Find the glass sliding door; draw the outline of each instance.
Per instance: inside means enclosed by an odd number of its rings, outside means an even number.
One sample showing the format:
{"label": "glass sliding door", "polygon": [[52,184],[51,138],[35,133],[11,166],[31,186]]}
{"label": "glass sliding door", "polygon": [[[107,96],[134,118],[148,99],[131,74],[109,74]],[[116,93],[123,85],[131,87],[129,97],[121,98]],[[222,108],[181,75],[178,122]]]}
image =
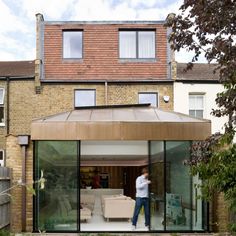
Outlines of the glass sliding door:
{"label": "glass sliding door", "polygon": [[183,142],[179,141],[173,142],[166,142],[166,230],[181,231],[186,231],[192,229],[192,216],[193,212],[192,199],[192,188],[191,190],[192,182],[192,178],[189,172],[189,166],[184,165],[184,161],[190,159],[190,142],[186,141]]}
{"label": "glass sliding door", "polygon": [[37,141],[35,144],[36,163],[35,178],[39,179],[43,173],[44,177],[46,180],[44,189],[40,189],[39,186],[36,186],[36,220],[35,225],[37,230],[44,231],[77,231],[78,219],[78,203],[77,196],[78,182],[77,163],[78,159],[77,148],[77,141]]}
{"label": "glass sliding door", "polygon": [[165,203],[164,205],[165,191],[165,185],[164,187],[165,179],[165,173],[164,152],[164,142],[162,141],[151,141],[150,144],[150,179],[152,183],[151,182],[150,189],[150,212],[151,222],[150,229],[153,230],[164,230],[164,211]]}
{"label": "glass sliding door", "polygon": [[[199,197],[201,193],[199,186],[201,182],[197,176],[192,177],[188,166],[183,164],[186,160],[190,160],[190,141],[117,141],[35,141],[35,170],[34,176],[37,181],[42,175],[46,180],[44,189],[36,185],[36,195],[34,203],[34,229],[49,232],[90,232],[131,231],[131,220],[133,216],[136,192],[136,178],[141,175],[143,167],[149,167],[151,184],[149,188],[150,218],[150,228],[151,232],[160,231],[171,231],[175,232],[186,231],[198,231],[205,230],[208,225],[208,208]],[[144,224],[144,210],[141,209],[137,224],[137,231],[146,231]]]}

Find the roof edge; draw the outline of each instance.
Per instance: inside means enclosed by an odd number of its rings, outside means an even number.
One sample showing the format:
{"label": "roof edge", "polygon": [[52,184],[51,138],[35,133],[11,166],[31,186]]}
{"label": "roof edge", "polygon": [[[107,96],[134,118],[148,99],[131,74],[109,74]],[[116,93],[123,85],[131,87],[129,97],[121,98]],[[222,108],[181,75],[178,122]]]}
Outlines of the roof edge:
{"label": "roof edge", "polygon": [[83,20],[85,21],[43,21],[44,24],[52,25],[56,24],[54,25],[61,24],[59,25],[70,24],[104,24],[123,24],[165,24],[166,21],[164,20],[156,20],[151,21],[139,20],[127,20],[121,21],[117,20],[111,21],[107,20],[101,21],[103,20],[98,21],[94,20],[95,21],[89,21]]}

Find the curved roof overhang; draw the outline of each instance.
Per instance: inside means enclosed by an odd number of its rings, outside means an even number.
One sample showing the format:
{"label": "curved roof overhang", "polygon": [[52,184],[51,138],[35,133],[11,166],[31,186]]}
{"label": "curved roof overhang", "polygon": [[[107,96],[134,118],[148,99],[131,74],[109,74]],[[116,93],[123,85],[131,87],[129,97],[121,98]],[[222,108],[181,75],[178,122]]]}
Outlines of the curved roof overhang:
{"label": "curved roof overhang", "polygon": [[205,140],[211,133],[211,122],[208,120],[198,119],[182,114],[168,111],[164,111],[153,107],[142,105],[131,105],[127,106],[118,106],[94,107],[79,109],[39,119],[32,122],[31,131],[31,139],[34,140],[174,140]]}

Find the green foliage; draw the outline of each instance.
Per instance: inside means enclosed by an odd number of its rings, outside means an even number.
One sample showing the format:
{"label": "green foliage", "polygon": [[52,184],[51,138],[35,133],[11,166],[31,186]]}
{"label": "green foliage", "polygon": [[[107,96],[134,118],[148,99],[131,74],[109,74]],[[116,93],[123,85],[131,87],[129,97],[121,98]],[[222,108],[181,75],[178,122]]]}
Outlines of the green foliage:
{"label": "green foliage", "polygon": [[[205,144],[194,144],[193,151],[193,158],[190,163],[192,175],[198,175],[203,181],[200,187],[202,191],[202,197],[205,199],[210,200],[213,196],[215,192],[224,193],[225,200],[226,200],[232,213],[232,214],[236,214],[236,144],[225,147],[220,145],[222,140],[218,139],[217,145],[207,145],[205,140]],[[236,233],[236,222],[232,222],[230,225],[230,230]]]}
{"label": "green foliage", "polygon": [[12,235],[9,231],[4,229],[0,229],[0,236],[11,236]]}

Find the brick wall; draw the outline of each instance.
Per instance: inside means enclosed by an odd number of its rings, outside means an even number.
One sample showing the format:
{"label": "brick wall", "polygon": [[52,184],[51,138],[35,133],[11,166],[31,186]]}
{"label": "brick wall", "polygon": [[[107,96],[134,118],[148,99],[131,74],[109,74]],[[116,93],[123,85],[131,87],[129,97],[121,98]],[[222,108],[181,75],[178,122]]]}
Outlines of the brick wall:
{"label": "brick wall", "polygon": [[226,232],[228,231],[229,217],[229,211],[227,203],[225,202],[223,193],[219,194],[217,194],[214,196],[213,207],[212,211],[213,209],[212,223],[212,227],[213,231],[220,232]]}
{"label": "brick wall", "polygon": [[[167,79],[167,33],[166,28],[164,28],[163,24],[95,24],[72,24],[68,23],[64,24],[55,24],[44,22],[44,55],[45,75],[46,79],[91,79],[95,80],[100,79],[112,80],[117,79],[121,80],[122,79]],[[139,29],[147,28],[156,29],[156,53],[157,57],[155,61],[137,62],[123,62],[119,60],[119,28],[141,28]],[[83,60],[73,60],[63,59],[63,37],[62,30],[65,29],[78,29],[83,30]]]}
{"label": "brick wall", "polygon": [[[108,88],[108,103],[113,105],[114,104],[131,104],[138,103],[138,93],[141,92],[153,92],[158,93],[158,98],[159,108],[166,110],[173,110],[173,85],[171,84],[158,84],[152,85],[154,84],[146,84],[142,85],[138,84],[134,85],[124,84],[116,85],[118,84],[114,85],[110,85]],[[165,103],[163,99],[164,94],[170,96],[170,100],[169,103]]]}
{"label": "brick wall", "polygon": [[[105,86],[103,83],[97,84],[57,84],[43,85],[41,94],[35,94],[34,89],[34,81],[11,81],[10,92],[11,96],[10,101],[10,133],[15,135],[24,134],[30,134],[30,127],[32,119],[39,118],[67,111],[74,109],[74,90],[83,88],[88,89],[96,89],[96,105],[105,105]],[[108,104],[123,104],[138,103],[138,92],[143,92],[147,91],[154,92],[159,92],[160,104],[160,108],[167,110],[173,110],[173,101],[172,103],[173,96],[172,85],[152,84],[130,84],[122,85],[108,84]],[[164,103],[162,96],[164,95],[170,95],[170,103]]]}
{"label": "brick wall", "polygon": [[[13,168],[13,182],[21,178],[21,152],[20,147],[17,142],[17,135],[22,134],[30,134],[30,126],[32,119],[46,116],[70,110],[74,108],[74,90],[79,88],[96,89],[97,101],[97,105],[105,105],[105,84],[52,84],[54,85],[43,84],[41,94],[35,94],[34,89],[34,81],[12,81],[10,87],[10,132],[12,135],[7,136],[6,150],[7,148],[7,166]],[[160,103],[160,108],[167,110],[173,110],[173,86],[170,84],[151,84],[145,83],[141,84],[133,84],[108,84],[108,98],[109,104],[118,104],[137,103],[138,99],[138,92],[143,92],[147,91],[159,93]],[[17,188],[12,193],[14,197],[12,204],[12,217],[11,221],[12,230],[16,232],[21,230],[21,188]],[[227,222],[227,208],[221,196],[216,202],[213,222],[217,222],[218,226],[213,229],[226,232]],[[33,158],[33,149],[32,142],[27,151],[27,182],[31,184],[33,176],[33,166],[32,162]],[[28,192],[27,197],[27,230],[32,231],[32,196]],[[164,103],[162,97],[164,95],[170,95],[170,103]]]}
{"label": "brick wall", "polygon": [[[42,94],[35,94],[34,87],[35,86],[34,81],[30,80],[28,81],[12,81],[10,85],[10,131],[11,135],[8,136],[6,144],[7,152],[7,166],[13,169],[13,183],[21,178],[21,150],[18,144],[16,136],[22,134],[30,134],[30,127],[32,119],[51,115],[74,109],[74,90],[79,88],[96,89],[96,101],[97,105],[105,105],[105,84],[58,84],[50,85],[44,84],[42,87]],[[159,92],[160,96],[160,107],[167,110],[173,110],[173,104],[172,100],[173,96],[173,86],[165,84],[128,84],[124,85],[112,84],[108,86],[108,98],[109,104],[119,104],[138,103],[138,92],[143,92],[148,91],[155,92]],[[16,188],[12,193],[14,200],[12,203],[11,225],[12,231],[17,232],[21,231],[21,188]],[[33,175],[33,148],[31,143],[27,150],[27,163],[26,165],[27,183],[32,183]],[[32,195],[28,193],[27,196],[27,230],[32,232],[33,218],[32,211],[33,201]],[[164,94],[170,96],[171,98],[169,103],[164,103],[162,97]]]}

